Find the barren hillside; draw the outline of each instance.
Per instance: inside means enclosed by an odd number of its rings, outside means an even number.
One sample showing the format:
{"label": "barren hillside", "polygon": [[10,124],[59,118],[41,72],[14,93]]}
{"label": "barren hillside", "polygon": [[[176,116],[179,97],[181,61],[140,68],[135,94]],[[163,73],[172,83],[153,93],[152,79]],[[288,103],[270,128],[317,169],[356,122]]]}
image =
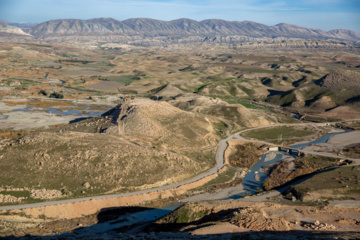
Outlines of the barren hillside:
{"label": "barren hillside", "polygon": [[[100,117],[72,124],[54,130],[27,135],[14,142],[9,142],[3,147],[0,157],[0,169],[8,169],[3,174],[0,182],[0,186],[6,186],[7,191],[20,188],[22,192],[28,192],[33,189],[44,188],[48,190],[56,190],[61,192],[60,197],[71,197],[114,192],[124,192],[164,185],[180,181],[193,176],[211,167],[214,163],[214,149],[219,138],[215,133],[210,120],[199,114],[183,111],[164,102],[156,102],[149,100],[140,99],[123,103]],[[20,178],[18,172],[22,173]]]}
{"label": "barren hillside", "polygon": [[[358,227],[359,208],[314,207],[306,206],[288,206],[270,203],[257,203],[232,200],[222,201],[187,203],[174,211],[170,214],[156,221],[147,231],[160,231],[187,232],[194,235],[232,233],[236,232],[261,231],[272,231],[275,235],[274,239],[286,239],[286,235],[289,236],[293,230],[302,231],[301,235],[306,239],[311,238],[312,231],[316,230],[317,233],[323,233],[325,238],[328,237],[332,238],[340,236],[342,232],[349,231],[355,238],[359,236]],[[282,231],[287,232],[284,237]],[[332,233],[326,236],[327,231]]]}

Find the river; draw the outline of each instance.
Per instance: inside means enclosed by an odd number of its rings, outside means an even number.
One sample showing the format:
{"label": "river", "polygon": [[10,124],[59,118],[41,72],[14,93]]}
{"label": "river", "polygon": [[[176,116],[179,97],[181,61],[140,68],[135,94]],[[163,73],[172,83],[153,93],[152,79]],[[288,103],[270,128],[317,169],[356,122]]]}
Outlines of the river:
{"label": "river", "polygon": [[[206,193],[193,196],[186,199],[182,199],[181,202],[209,200],[216,200],[237,199],[242,198],[247,195],[252,195],[262,188],[262,183],[267,177],[263,170],[262,170],[264,166],[272,164],[288,159],[292,159],[292,156],[285,152],[267,152],[261,157],[257,163],[253,165],[249,172],[245,176],[242,183],[238,186],[222,189],[212,194]],[[99,223],[95,225],[75,230],[74,233],[78,235],[89,234],[99,234],[103,233],[112,234],[116,234],[115,230],[126,226],[130,227],[134,225],[138,226],[155,220],[164,216],[172,212],[184,203],[181,204],[168,206],[164,208],[152,209],[134,213],[128,213],[120,216],[116,219],[110,221]],[[301,149],[312,144],[325,143],[333,135],[345,133],[346,132],[338,132],[336,133],[330,133],[321,137],[321,138],[308,142],[304,142],[297,144],[291,145],[291,147]],[[66,232],[65,235],[63,233],[62,236],[66,236]]]}
{"label": "river", "polygon": [[347,133],[347,131],[343,131],[345,132],[341,132],[329,133],[313,141],[301,143],[291,145],[289,146],[295,148],[299,149],[302,149],[312,144],[326,143],[329,139],[332,136],[340,134]]}

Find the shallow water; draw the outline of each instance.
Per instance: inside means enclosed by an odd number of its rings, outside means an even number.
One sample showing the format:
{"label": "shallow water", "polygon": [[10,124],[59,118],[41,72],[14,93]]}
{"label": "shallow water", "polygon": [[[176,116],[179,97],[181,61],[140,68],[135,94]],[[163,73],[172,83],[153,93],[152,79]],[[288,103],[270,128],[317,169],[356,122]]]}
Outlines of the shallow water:
{"label": "shallow water", "polygon": [[[258,189],[262,189],[262,184],[267,177],[267,175],[259,171],[263,166],[273,164],[280,161],[284,158],[292,156],[292,155],[284,151],[285,152],[276,152],[276,157],[269,161],[264,162],[267,154],[264,154],[259,160],[251,169],[244,178],[242,184],[244,188],[244,192],[231,196],[226,199],[236,199],[244,197],[245,195],[254,194],[256,193]],[[339,134],[347,133],[347,131],[343,131],[345,132],[330,133],[323,136],[313,141],[308,142],[304,143],[291,145],[290,147],[302,149],[312,144],[326,143],[330,137]],[[297,156],[297,153],[292,153],[296,156]],[[257,174],[257,179],[256,177]]]}
{"label": "shallow water", "polygon": [[263,181],[267,178],[267,175],[261,172],[260,171],[260,170],[263,166],[273,164],[280,161],[285,157],[291,156],[287,154],[282,152],[276,152],[275,151],[276,155],[272,160],[265,162],[265,157],[266,159],[267,154],[264,154],[255,165],[253,165],[249,172],[247,174],[244,178],[242,183],[244,190],[244,192],[231,196],[225,199],[238,199],[250,194],[254,194],[258,191],[256,190],[262,189],[262,185]]}
{"label": "shallow water", "polygon": [[327,134],[313,141],[312,141],[305,143],[290,145],[290,147],[301,149],[302,149],[312,144],[326,143],[329,139],[332,136],[340,134],[346,133],[349,131],[343,131],[345,132],[341,132],[331,133]]}
{"label": "shallow water", "polygon": [[[87,111],[92,109],[89,107],[84,108],[84,110],[68,110],[64,109],[48,108],[45,109],[41,108],[37,108],[25,107],[23,108],[19,108],[11,110],[11,111],[18,112],[25,112],[44,111],[48,113],[54,114],[71,115],[86,115],[94,117],[102,115],[105,112],[101,111],[103,112]],[[4,115],[2,114],[0,113],[0,115]],[[6,118],[1,118],[4,119]]]}
{"label": "shallow water", "polygon": [[103,114],[103,112],[92,112],[94,111],[89,112],[80,110],[71,110],[63,111],[58,109],[52,108],[46,108],[47,112],[53,114],[70,115],[84,115],[95,116],[99,116]]}
{"label": "shallow water", "polygon": [[26,107],[24,108],[14,109],[11,111],[22,111],[26,112],[27,111],[31,111],[30,107]]}

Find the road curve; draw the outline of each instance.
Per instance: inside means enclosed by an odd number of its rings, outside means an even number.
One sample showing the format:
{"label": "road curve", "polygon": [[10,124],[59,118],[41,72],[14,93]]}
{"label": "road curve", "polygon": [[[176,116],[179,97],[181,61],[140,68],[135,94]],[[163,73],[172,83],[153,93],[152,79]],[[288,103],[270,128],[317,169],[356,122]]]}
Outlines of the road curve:
{"label": "road curve", "polygon": [[217,173],[218,171],[224,167],[224,154],[226,149],[228,145],[227,142],[228,138],[221,140],[218,144],[215,160],[216,160],[216,165],[212,168],[207,171],[196,176],[192,178],[179,183],[164,186],[156,188],[139,191],[119,194],[104,195],[96,196],[81,198],[52,201],[42,202],[38,203],[17,205],[1,206],[0,211],[17,209],[32,208],[48,206],[61,204],[78,202],[91,200],[112,198],[125,197],[132,196],[165,190],[175,189],[184,185],[195,182],[213,174]]}
{"label": "road curve", "polygon": [[[198,175],[191,179],[189,179],[179,183],[168,185],[156,188],[133,192],[119,194],[103,195],[90,197],[71,199],[55,201],[51,201],[29,204],[2,206],[0,207],[0,211],[7,210],[42,207],[61,204],[78,202],[91,200],[113,198],[132,196],[165,190],[174,189],[187,184],[192,183],[211,175],[216,173],[224,167],[225,159],[224,155],[228,145],[228,140],[240,140],[244,141],[257,142],[271,145],[275,145],[271,143],[262,141],[245,139],[239,135],[244,132],[252,130],[265,128],[279,126],[285,126],[318,125],[315,123],[298,123],[294,124],[278,124],[242,130],[229,136],[225,139],[219,141],[217,150],[215,158],[216,162],[215,166],[207,171]],[[302,152],[316,155],[329,156],[339,158],[346,158],[331,154],[304,151],[300,151]],[[352,121],[360,121],[360,119],[355,119],[351,120],[337,122],[332,122],[332,124],[337,123]],[[356,161],[356,165],[360,165],[360,159],[349,159],[354,161]]]}

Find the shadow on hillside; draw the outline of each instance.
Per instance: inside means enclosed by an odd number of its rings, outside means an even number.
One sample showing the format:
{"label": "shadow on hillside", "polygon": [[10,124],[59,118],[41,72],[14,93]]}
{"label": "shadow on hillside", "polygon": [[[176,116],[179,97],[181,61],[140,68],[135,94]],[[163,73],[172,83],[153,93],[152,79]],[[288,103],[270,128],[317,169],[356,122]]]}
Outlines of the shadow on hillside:
{"label": "shadow on hillside", "polygon": [[170,210],[165,209],[161,209],[133,206],[135,207],[130,207],[108,208],[102,209],[97,216],[97,223],[93,225],[77,229],[72,232],[77,235],[99,234],[103,234],[107,232],[115,233],[118,232],[126,232],[147,224],[149,221],[153,221],[171,212]]}
{"label": "shadow on hillside", "polygon": [[336,169],[340,166],[332,166],[325,169],[316,171],[315,172],[300,176],[292,180],[281,186],[274,188],[275,189],[280,192],[282,193],[286,192],[286,190],[293,186],[303,182],[309,179],[318,174],[328,172]]}
{"label": "shadow on hillside", "polygon": [[[0,239],[55,239],[82,238],[87,239],[88,236],[95,235],[111,234],[131,232],[135,230],[139,231],[150,222],[164,216],[173,211],[173,209],[163,208],[160,209],[134,206],[130,207],[118,207],[101,209],[97,215],[92,217],[73,219],[65,221],[56,221],[49,223],[39,224],[39,226],[32,229],[19,230],[16,235],[27,234],[22,237],[7,236]],[[55,232],[62,232],[64,233],[57,234]],[[68,232],[64,232],[62,231],[70,231]],[[47,235],[45,236],[39,236],[41,235]]]}
{"label": "shadow on hillside", "polygon": [[307,78],[308,77],[304,76],[302,78],[296,81],[292,82],[292,85],[295,87],[299,87],[302,83],[306,82]]}
{"label": "shadow on hillside", "polygon": [[[210,213],[197,220],[186,223],[177,223],[174,221],[171,223],[155,223],[154,220],[166,215],[174,210],[149,208],[141,207],[119,207],[117,208],[108,208],[102,209],[96,217],[97,223],[86,227],[79,227],[72,231],[54,235],[54,232],[42,233],[47,236],[38,236],[41,234],[27,234],[21,237],[16,237],[12,236],[1,238],[0,239],[37,239],[41,240],[50,239],[127,239],[137,239],[138,236],[144,239],[168,239],[172,238],[185,239],[296,239],[300,236],[304,239],[332,239],[336,238],[347,239],[359,239],[360,232],[311,231],[313,230],[302,231],[298,230],[284,231],[250,231],[235,233],[214,234],[200,235],[191,235],[191,231],[212,226],[215,223],[226,222],[230,223],[232,218],[236,217],[234,213],[238,212],[241,208],[228,209],[220,211],[216,213]],[[58,230],[64,226],[64,222],[58,224]],[[186,228],[186,233],[181,231]],[[28,232],[25,229],[24,233]]]}
{"label": "shadow on hillside", "polygon": [[[83,227],[79,223],[79,219],[72,222],[73,226],[67,229],[75,229],[70,232],[65,232],[57,235],[53,235],[54,229],[63,229],[67,222],[61,222],[47,226],[44,223],[43,229],[48,228],[48,232],[42,232],[47,236],[40,236],[36,234],[28,234],[22,237],[16,237],[12,236],[1,238],[0,239],[80,239],[112,239],[116,238],[123,239],[134,239],[138,233],[145,239],[144,234],[157,233],[148,237],[158,236],[158,239],[172,237],[170,236],[187,238],[189,232],[202,228],[211,226],[216,222],[231,222],[231,218],[235,216],[234,213],[239,211],[241,208],[221,210],[215,213],[204,213],[203,217],[197,220],[185,223],[172,219],[172,223],[157,223],[154,221],[170,213],[181,205],[174,205],[166,208],[159,209],[134,206],[132,207],[126,207],[104,208],[97,214],[95,224]],[[336,238],[347,239],[360,239],[360,232],[310,231],[312,230],[300,231],[268,231],[250,232],[249,232],[201,235],[201,239],[258,239],[259,236],[262,239],[287,239],[299,236],[304,237],[301,239],[332,239]],[[329,168],[313,173],[299,177],[276,189],[280,192],[284,194],[290,187],[307,180],[317,174],[332,171],[338,167],[329,167]],[[20,233],[26,233],[30,231],[25,230]],[[186,232],[179,232],[186,228]]]}
{"label": "shadow on hillside", "polygon": [[213,222],[218,221],[228,220],[235,215],[232,214],[239,209],[235,208],[237,209],[229,209],[218,211],[220,212],[212,213],[208,214],[197,220],[185,223],[181,221],[187,220],[186,218],[191,216],[184,216],[184,220],[183,218],[182,220],[180,215],[178,219],[172,219],[175,221],[171,223],[152,223],[144,230],[147,232],[179,232],[182,228],[186,227],[186,231],[192,231],[198,229],[201,224],[201,228],[204,227],[208,226],[213,225]]}
{"label": "shadow on hillside", "polygon": [[283,95],[287,92],[275,90],[269,89],[266,90],[270,93],[266,96],[269,97],[277,95]]}
{"label": "shadow on hillside", "polygon": [[92,117],[80,117],[82,118],[77,118],[73,120],[69,121],[70,124],[78,122],[89,119],[94,118]]}

